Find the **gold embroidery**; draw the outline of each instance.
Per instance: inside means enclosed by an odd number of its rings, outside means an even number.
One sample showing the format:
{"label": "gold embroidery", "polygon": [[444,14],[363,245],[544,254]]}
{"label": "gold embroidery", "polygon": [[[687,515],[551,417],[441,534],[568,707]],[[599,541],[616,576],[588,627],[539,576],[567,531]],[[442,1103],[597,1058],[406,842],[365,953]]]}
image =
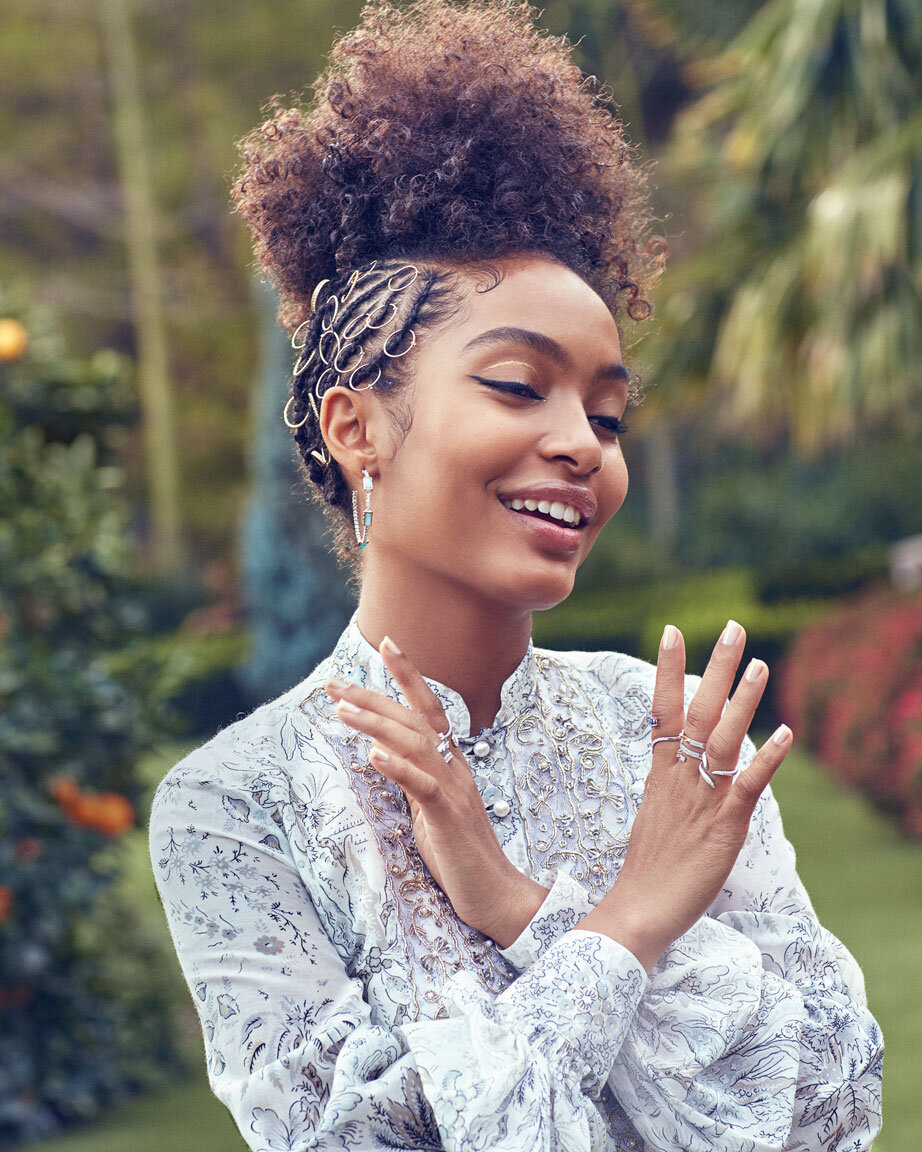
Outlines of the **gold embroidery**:
{"label": "gold embroidery", "polygon": [[[402,793],[367,762],[369,739],[344,728],[342,737],[336,735],[330,720],[330,706],[324,691],[318,688],[300,703],[300,709],[320,731],[326,731],[329,747],[336,753],[358,804],[365,814],[385,866],[397,916],[407,942],[408,960],[415,970],[407,981],[414,996],[417,1018],[447,1017],[441,998],[445,983],[460,970],[473,971],[483,986],[495,995],[510,985],[516,973],[483,934],[460,921],[450,902],[429,874],[414,844],[409,806]],[[424,1008],[418,998],[419,992],[428,1007]]]}

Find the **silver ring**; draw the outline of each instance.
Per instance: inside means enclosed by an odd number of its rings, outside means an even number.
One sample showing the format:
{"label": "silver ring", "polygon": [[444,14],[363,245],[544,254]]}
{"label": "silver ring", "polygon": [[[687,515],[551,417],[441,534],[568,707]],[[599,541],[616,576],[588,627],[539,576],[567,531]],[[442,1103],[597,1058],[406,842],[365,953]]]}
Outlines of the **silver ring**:
{"label": "silver ring", "polygon": [[681,739],[681,735],[674,735],[670,736],[661,736],[653,739],[651,746],[655,747],[658,743],[670,741],[677,741]]}
{"label": "silver ring", "polygon": [[716,788],[715,783],[708,771],[707,760],[706,753],[703,753],[698,766],[699,775],[712,789]]}
{"label": "silver ring", "polygon": [[306,328],[311,323],[311,317],[301,323],[294,332],[291,337],[291,347],[296,350],[301,350],[305,347],[307,340],[306,333],[304,340],[297,344],[297,339],[302,330]]}
{"label": "silver ring", "polygon": [[451,763],[453,756],[453,747],[452,749],[453,734],[451,722],[449,721],[447,729],[444,733],[437,733],[439,742],[437,746],[437,750],[446,763]]}
{"label": "silver ring", "polygon": [[388,350],[388,345],[394,335],[398,335],[402,341],[406,333],[394,329],[385,340],[383,346],[383,351],[385,356],[395,359],[400,358],[405,355],[415,347],[416,343],[416,334],[415,329],[409,329],[411,340],[408,346],[400,352],[393,353]]}
{"label": "silver ring", "polygon": [[283,420],[287,427],[293,430],[297,430],[305,424],[310,414],[308,409],[299,422],[293,423],[289,418],[289,408],[296,398],[293,394],[288,400],[283,411]]}

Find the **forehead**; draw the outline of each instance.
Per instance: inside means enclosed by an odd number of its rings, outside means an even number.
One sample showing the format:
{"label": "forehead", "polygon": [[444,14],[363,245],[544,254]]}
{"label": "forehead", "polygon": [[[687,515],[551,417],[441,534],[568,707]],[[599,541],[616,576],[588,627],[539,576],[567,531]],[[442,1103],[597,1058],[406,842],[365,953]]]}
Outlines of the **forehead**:
{"label": "forehead", "polygon": [[620,360],[621,352],[617,326],[605,302],[582,278],[570,269],[544,258],[521,257],[500,264],[502,275],[499,283],[483,291],[483,277],[469,276],[470,289],[464,307],[444,330],[444,350],[459,355],[467,344],[485,332],[499,328],[526,329],[547,336],[567,350],[575,364],[593,360],[610,362]]}

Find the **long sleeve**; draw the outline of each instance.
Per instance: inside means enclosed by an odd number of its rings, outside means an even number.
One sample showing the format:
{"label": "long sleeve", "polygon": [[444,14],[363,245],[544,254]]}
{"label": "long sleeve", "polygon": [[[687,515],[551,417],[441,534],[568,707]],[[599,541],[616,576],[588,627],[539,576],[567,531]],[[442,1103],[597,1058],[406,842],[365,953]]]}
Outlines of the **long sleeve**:
{"label": "long sleeve", "polygon": [[252,790],[234,787],[230,772],[200,751],[175,768],[157,791],[149,829],[155,874],[180,961],[203,1025],[210,1082],[254,1152],[311,1149],[435,1148],[521,1152],[565,1147],[572,1152],[604,1147],[603,1121],[592,1101],[604,1084],[645,985],[645,974],[630,953],[601,935],[568,931],[503,992],[492,996],[463,971],[450,980],[447,989],[448,1018],[404,1022],[388,1027],[377,1017],[324,928],[269,803],[263,806]]}
{"label": "long sleeve", "polygon": [[[778,805],[769,789],[757,805],[746,843],[724,887],[706,917],[669,950],[654,969],[612,1069],[609,1084],[651,1151],[724,1152],[865,1152],[880,1130],[883,1039],[867,1008],[862,971],[844,945],[820,925],[797,873],[794,850],[783,834]],[[546,952],[592,906],[585,888],[567,876],[556,879],[551,896],[507,954],[522,969]],[[746,766],[756,751],[747,738],[740,763]]]}
{"label": "long sleeve", "polygon": [[[777,804],[769,790],[758,804],[744,849],[708,916],[675,943],[654,969],[612,1071],[609,1083],[650,1149],[720,1152],[866,1152],[880,1130],[883,1041],[878,1025],[868,1010],[860,970],[842,943],[820,925],[795,869],[794,850],[783,835]],[[755,749],[747,742],[742,761],[747,764]]]}

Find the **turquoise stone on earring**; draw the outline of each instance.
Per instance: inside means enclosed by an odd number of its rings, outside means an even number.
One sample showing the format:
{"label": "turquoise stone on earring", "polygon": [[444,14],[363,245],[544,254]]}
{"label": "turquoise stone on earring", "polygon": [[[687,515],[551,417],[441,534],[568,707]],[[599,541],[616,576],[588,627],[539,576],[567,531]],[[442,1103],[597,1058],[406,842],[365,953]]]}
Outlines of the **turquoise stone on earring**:
{"label": "turquoise stone on earring", "polygon": [[362,473],[362,485],[364,493],[364,508],[360,527],[357,495],[354,490],[352,494],[352,500],[353,520],[356,540],[360,548],[366,547],[368,542],[369,530],[372,522],[371,495],[374,486],[372,476],[363,468]]}

